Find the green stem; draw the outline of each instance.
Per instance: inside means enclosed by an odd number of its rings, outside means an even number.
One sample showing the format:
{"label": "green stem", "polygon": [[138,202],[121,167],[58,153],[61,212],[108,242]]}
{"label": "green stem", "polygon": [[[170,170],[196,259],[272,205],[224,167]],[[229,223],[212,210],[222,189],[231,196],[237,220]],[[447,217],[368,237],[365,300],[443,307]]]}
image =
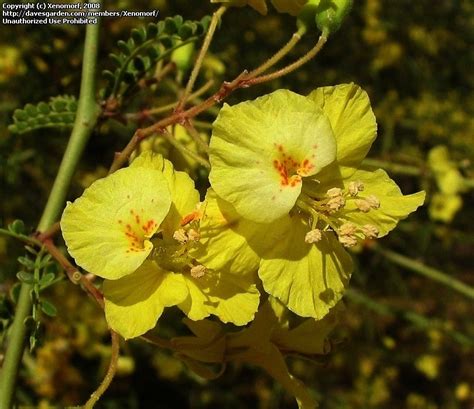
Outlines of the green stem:
{"label": "green stem", "polygon": [[92,409],[99,399],[103,395],[110,385],[114,377],[117,370],[117,366],[118,362],[120,347],[120,342],[119,336],[115,331],[111,330],[112,350],[110,363],[106,374],[102,382],[96,391],[92,393],[90,398],[83,407],[83,409]]}
{"label": "green stem", "polygon": [[[144,112],[145,115],[155,115],[172,110],[178,105],[174,102],[160,107],[149,109]],[[194,99],[199,97],[208,91],[214,84],[214,80],[209,80],[206,84],[195,92],[189,95],[188,101],[193,101]],[[140,114],[126,114],[127,118],[131,118],[136,117],[140,115]]]}
{"label": "green stem", "polygon": [[456,291],[473,300],[474,300],[474,289],[466,284],[440,271],[425,265],[419,262],[387,249],[385,249],[379,245],[374,245],[370,248],[383,255],[388,260],[439,283]]}
{"label": "green stem", "polygon": [[165,130],[162,133],[163,135],[170,144],[178,150],[181,154],[189,156],[208,169],[210,169],[210,165],[209,162],[198,154],[182,145],[175,137]]}
{"label": "green stem", "polygon": [[[375,159],[367,158],[363,160],[363,164],[371,167],[382,168],[390,172],[406,175],[413,176],[418,176],[426,174],[433,177],[433,174],[426,171],[421,167],[410,165],[401,164]],[[465,187],[468,189],[474,189],[474,179],[464,178],[463,182]]]}
{"label": "green stem", "polygon": [[41,247],[41,242],[29,236],[26,236],[22,234],[18,234],[6,229],[0,228],[0,235],[3,235],[11,237],[21,241],[25,243],[25,244],[34,245]]}
{"label": "green stem", "polygon": [[269,74],[253,78],[245,82],[246,85],[249,86],[266,82],[271,81],[278,78],[288,74],[305,64],[317,55],[323,47],[327,41],[327,37],[321,35],[316,45],[306,54],[291,64],[279,70]]}
{"label": "green stem", "polygon": [[390,172],[407,175],[414,176],[418,176],[422,174],[422,170],[419,167],[415,166],[402,164],[398,164],[386,161],[375,159],[367,158],[363,160],[363,165],[378,168],[382,168]]}
{"label": "green stem", "polygon": [[[41,232],[47,230],[57,219],[62,208],[63,208],[69,185],[85,145],[96,123],[99,112],[99,108],[95,100],[95,78],[99,33],[99,25],[87,25],[84,49],[81,86],[76,119],[70,138],[45,208],[41,217],[37,230]],[[14,320],[12,326],[4,362],[0,378],[0,409],[10,409],[13,400],[17,376],[23,352],[26,332],[24,323],[25,319],[31,312],[32,302],[31,295],[32,285],[22,284]]]}
{"label": "green stem", "polygon": [[474,343],[473,338],[455,330],[449,328],[444,322],[437,320],[429,319],[413,311],[408,311],[381,303],[355,289],[346,289],[344,296],[352,302],[363,306],[379,315],[396,317],[398,316],[424,331],[428,329],[435,328],[445,333],[462,345],[473,347]]}
{"label": "green stem", "polygon": [[302,26],[298,31],[294,33],[288,43],[284,46],[275,54],[270,58],[263,64],[250,72],[247,76],[248,79],[256,77],[270,68],[280,61],[281,59],[291,51],[300,40],[306,31],[306,28]]}
{"label": "green stem", "polygon": [[213,15],[207,32],[192,71],[184,92],[176,108],[177,111],[180,111],[184,106],[191,93],[198,75],[204,59],[205,55],[206,55],[220,19],[227,9],[227,6],[221,6]]}

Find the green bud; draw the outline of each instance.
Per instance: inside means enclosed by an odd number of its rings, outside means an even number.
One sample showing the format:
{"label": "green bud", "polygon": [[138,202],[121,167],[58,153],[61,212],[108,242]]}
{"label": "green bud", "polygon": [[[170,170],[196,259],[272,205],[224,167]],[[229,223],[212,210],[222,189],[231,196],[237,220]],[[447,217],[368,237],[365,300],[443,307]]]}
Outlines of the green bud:
{"label": "green bud", "polygon": [[298,16],[298,24],[303,25],[308,29],[314,29],[315,24],[326,36],[333,33],[339,29],[345,17],[349,12],[352,6],[352,0],[309,0],[303,8]]}
{"label": "green bud", "polygon": [[191,67],[193,63],[194,51],[194,43],[191,42],[174,50],[171,56],[171,61],[175,63],[178,69],[179,70],[185,72]]}

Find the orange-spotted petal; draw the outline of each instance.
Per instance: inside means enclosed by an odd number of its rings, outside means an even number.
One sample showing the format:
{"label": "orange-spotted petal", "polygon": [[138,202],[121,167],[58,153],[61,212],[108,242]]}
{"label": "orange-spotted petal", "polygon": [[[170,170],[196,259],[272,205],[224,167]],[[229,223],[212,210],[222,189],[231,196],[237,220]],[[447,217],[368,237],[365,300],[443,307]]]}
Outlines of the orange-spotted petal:
{"label": "orange-spotted petal", "polygon": [[330,123],[320,107],[308,98],[286,90],[279,90],[252,101],[247,101],[231,107],[227,105],[222,108],[214,125],[210,146],[210,157],[211,165],[210,182],[217,195],[232,204],[240,215],[255,222],[268,223],[285,215],[292,209],[301,191],[303,178],[315,175],[336,158],[336,144]]}
{"label": "orange-spotted petal", "polygon": [[153,248],[150,238],[155,234],[170,208],[171,200],[167,182],[162,173],[156,170],[140,168],[125,168],[95,182],[73,203],[68,203],[61,220],[62,232],[70,254],[75,258],[77,264],[86,270],[104,278],[117,279],[133,272],[142,264]]}

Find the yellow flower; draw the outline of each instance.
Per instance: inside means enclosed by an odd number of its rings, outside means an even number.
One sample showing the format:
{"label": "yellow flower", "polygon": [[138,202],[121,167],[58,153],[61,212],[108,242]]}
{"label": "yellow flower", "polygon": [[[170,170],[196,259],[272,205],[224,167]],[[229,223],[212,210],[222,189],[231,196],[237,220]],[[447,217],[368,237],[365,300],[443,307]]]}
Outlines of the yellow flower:
{"label": "yellow flower", "polygon": [[424,202],[424,192],[403,196],[398,187],[383,170],[358,169],[376,136],[376,123],[367,94],[355,84],[345,84],[337,86],[320,88],[305,97],[283,89],[260,98],[232,106],[225,105],[214,124],[210,145],[211,185],[220,199],[220,206],[233,208],[240,219],[234,230],[246,237],[252,247],[261,258],[259,274],[265,290],[280,300],[292,311],[303,317],[323,318],[340,299],[349,280],[352,267],[351,258],[343,248],[355,246],[361,239],[385,236],[400,221]]}
{"label": "yellow flower", "polygon": [[[188,175],[174,170],[170,162],[150,152],[145,152],[135,159],[129,167],[92,184],[76,202],[69,204],[62,218],[63,234],[70,252],[80,266],[106,279],[103,286],[106,319],[111,327],[126,338],[136,337],[153,328],[166,307],[177,306],[191,319],[198,320],[214,314],[222,321],[242,325],[252,320],[258,307],[259,295],[255,282],[255,272],[258,265],[258,257],[244,258],[239,264],[229,263],[217,255],[225,249],[230,260],[240,258],[232,256],[232,249],[242,248],[240,237],[226,233],[226,241],[222,240],[218,233],[219,227],[213,220],[221,215],[212,211],[217,208],[210,203],[203,211],[199,211],[199,195]],[[101,244],[99,237],[108,237],[106,244]],[[117,225],[110,229],[109,224],[115,220]]]}

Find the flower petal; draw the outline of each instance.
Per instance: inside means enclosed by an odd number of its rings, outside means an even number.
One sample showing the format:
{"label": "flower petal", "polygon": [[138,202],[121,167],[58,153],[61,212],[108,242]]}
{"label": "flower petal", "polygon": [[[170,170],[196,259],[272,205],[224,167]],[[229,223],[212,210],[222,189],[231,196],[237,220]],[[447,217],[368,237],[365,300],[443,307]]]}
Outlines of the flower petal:
{"label": "flower petal", "polygon": [[352,269],[352,260],[335,238],[333,234],[329,232],[323,234],[322,240],[314,244],[306,244],[305,236],[309,229],[301,218],[296,216],[280,219],[278,228],[280,232],[280,237],[269,251],[264,252],[260,265],[259,274],[265,290],[278,299],[297,315],[319,319],[325,316],[329,311],[340,299],[349,280]]}
{"label": "flower petal", "polygon": [[[376,137],[377,126],[375,116],[371,108],[369,99],[367,93],[358,86],[352,83],[319,88],[310,93],[307,97],[320,106],[329,119],[335,136],[337,141],[337,162],[341,168],[342,176],[346,177],[353,173],[367,154],[372,144]],[[319,179],[323,179],[326,172],[323,171]],[[326,171],[330,171],[329,167]]]}
{"label": "flower petal", "polygon": [[247,221],[237,214],[235,210],[231,204],[217,197],[213,190],[209,188],[203,207],[203,213],[200,224],[200,233],[201,239],[197,248],[192,252],[193,256],[202,264],[211,269],[218,271],[225,268],[230,274],[241,275],[245,275],[256,271],[260,262],[260,258],[250,246],[248,242],[249,238],[257,233],[260,226],[255,223]]}
{"label": "flower petal", "polygon": [[172,239],[173,234],[180,226],[180,222],[183,217],[195,211],[200,200],[199,193],[195,188],[194,183],[187,173],[174,170],[173,164],[169,160],[165,159],[160,155],[147,150],[133,161],[130,167],[139,167],[158,170],[162,172],[168,183],[172,203],[169,211],[166,217],[160,227],[163,231],[163,235],[165,239]]}
{"label": "flower petal", "polygon": [[[328,314],[321,320],[316,320],[311,318],[305,319],[302,323],[295,327],[290,329],[287,327],[288,323],[288,319],[285,320],[286,328],[280,322],[280,326],[275,329],[272,336],[272,340],[280,349],[300,353],[307,355],[319,355],[328,353],[330,348],[328,341],[329,334],[337,324],[343,308],[342,301],[330,310]],[[272,309],[275,309],[275,305],[278,300],[271,298]]]}
{"label": "flower petal", "polygon": [[73,203],[68,203],[61,220],[61,229],[69,251],[78,265],[88,271],[104,278],[117,279],[135,271],[148,256],[153,247],[149,239],[157,230],[169,210],[171,201],[167,183],[161,172],[149,169],[135,168],[124,168],[103,179],[98,180],[85,190],[82,196]]}
{"label": "flower petal", "polygon": [[394,229],[399,221],[405,218],[423,204],[425,199],[425,192],[423,191],[408,195],[403,195],[397,185],[387,174],[384,170],[380,169],[373,171],[359,170],[352,175],[350,179],[344,181],[346,188],[351,181],[361,181],[364,185],[364,191],[360,193],[362,198],[373,194],[380,202],[380,207],[377,209],[373,209],[366,213],[355,211],[357,209],[354,200],[348,200],[341,216],[348,221],[360,226],[368,224],[374,225],[378,229],[379,233],[378,237],[384,236]]}
{"label": "flower petal", "polygon": [[253,319],[258,308],[260,295],[253,280],[249,277],[236,277],[225,272],[218,273],[209,270],[203,277],[198,278],[194,278],[190,276],[183,276],[189,291],[189,295],[187,299],[179,305],[182,311],[192,320],[200,320],[205,318],[212,314],[217,316],[222,322],[227,323],[229,322],[235,325],[245,325]]}
{"label": "flower petal", "polygon": [[111,328],[127,339],[139,336],[154,328],[165,307],[173,306],[182,302],[188,296],[188,291],[182,275],[167,272],[159,268],[155,262],[145,260],[145,263],[133,273],[118,280],[106,280],[103,285],[105,300],[105,309],[106,319]]}
{"label": "flower petal", "polygon": [[318,106],[309,99],[287,90],[278,90],[268,95],[232,106],[224,105],[214,123],[210,146],[210,158],[211,164],[210,183],[220,197],[234,205],[238,213],[249,220],[265,223],[271,222],[288,213],[295,203],[301,191],[302,177],[314,175],[334,160],[336,155],[335,141],[329,121]]}

